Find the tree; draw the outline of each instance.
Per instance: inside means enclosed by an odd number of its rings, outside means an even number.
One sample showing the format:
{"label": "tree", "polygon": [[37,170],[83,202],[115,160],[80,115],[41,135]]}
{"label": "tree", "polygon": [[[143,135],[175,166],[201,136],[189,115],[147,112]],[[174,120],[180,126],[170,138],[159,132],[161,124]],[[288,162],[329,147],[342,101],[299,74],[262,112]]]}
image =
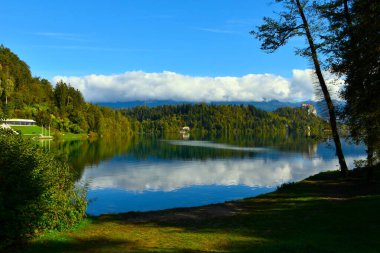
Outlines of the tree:
{"label": "tree", "polygon": [[69,97],[68,91],[68,87],[66,83],[64,83],[61,79],[56,85],[54,89],[54,92],[55,102],[57,106],[60,110],[62,116],[64,116],[66,113],[66,108],[68,100],[68,95]]}
{"label": "tree", "polygon": [[3,92],[4,88],[3,90],[2,84],[2,80],[0,78],[0,98],[2,96]]}
{"label": "tree", "polygon": [[5,98],[5,103],[7,106],[8,102],[8,98],[12,93],[14,90],[14,82],[11,80],[13,79],[7,78],[5,82],[4,81],[4,86],[3,91]]}
{"label": "tree", "polygon": [[8,244],[29,238],[33,235],[46,231],[54,229],[61,229],[68,228],[78,223],[84,217],[87,204],[85,187],[81,187],[75,182],[71,168],[57,156],[52,153],[47,153],[31,140],[20,135],[15,135],[12,131],[5,129],[0,129],[0,222],[1,226],[0,233],[0,249]]}
{"label": "tree", "polygon": [[351,1],[345,0],[334,0],[319,6],[318,7],[322,17],[329,20],[328,33],[325,37],[326,44],[325,51],[329,57],[329,68],[335,73],[344,78],[346,84],[341,94],[346,103],[342,113],[346,123],[350,129],[350,136],[357,142],[364,142],[367,147],[367,165],[371,167],[374,161],[379,154],[380,148],[380,80],[380,68],[379,64],[380,60],[380,5],[376,1],[360,0]]}
{"label": "tree", "polygon": [[323,75],[321,66],[318,55],[318,46],[312,32],[315,31],[314,20],[310,19],[312,15],[309,15],[309,21],[305,15],[313,13],[312,6],[308,0],[276,0],[276,2],[281,3],[285,10],[279,13],[279,19],[277,20],[268,17],[264,17],[265,23],[258,28],[258,31],[252,31],[251,33],[262,42],[262,49],[271,53],[275,51],[280,47],[285,45],[289,39],[295,36],[302,36],[306,37],[309,46],[304,50],[298,50],[298,53],[302,55],[310,58],[313,63],[316,75],[328,109],[330,124],[338,158],[342,174],[346,174],[348,170],[343,153],[337,126],[335,109],[325,80]]}

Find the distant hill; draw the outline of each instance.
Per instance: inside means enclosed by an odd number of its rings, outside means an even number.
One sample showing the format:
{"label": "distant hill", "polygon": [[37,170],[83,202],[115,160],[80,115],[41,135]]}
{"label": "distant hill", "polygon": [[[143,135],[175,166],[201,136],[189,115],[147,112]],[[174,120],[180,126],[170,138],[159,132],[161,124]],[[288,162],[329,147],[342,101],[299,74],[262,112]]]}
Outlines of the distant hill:
{"label": "distant hill", "polygon": [[[298,102],[282,102],[275,100],[260,102],[243,102],[239,101],[219,102],[210,102],[205,104],[226,105],[252,105],[259,109],[269,111],[273,111],[279,108],[286,107],[300,107],[302,103],[315,103],[310,101]],[[179,101],[167,100],[157,100],[155,101],[139,101],[117,102],[106,102],[96,103],[99,105],[108,107],[113,108],[121,109],[132,108],[138,106],[143,106],[145,105],[149,107],[155,107],[163,105],[168,105],[191,104],[198,104],[194,102]]]}
{"label": "distant hill", "polygon": [[143,133],[178,133],[180,127],[187,126],[194,132],[204,135],[241,135],[252,134],[263,135],[278,135],[285,136],[290,133],[295,134],[299,136],[308,133],[315,136],[320,136],[326,127],[326,122],[320,118],[308,113],[308,110],[301,108],[284,107],[271,112],[259,109],[252,105],[244,105],[208,104],[203,103],[199,104],[164,105],[155,107],[141,106],[121,110],[132,122],[132,126],[136,126],[137,130]]}
{"label": "distant hill", "polygon": [[[255,102],[229,101],[230,102],[211,102],[205,104],[226,105],[252,105],[259,109],[267,111],[274,111],[280,108],[287,107],[295,108],[299,108],[304,103],[311,104],[315,106],[317,111],[317,114],[324,119],[328,119],[328,112],[326,106],[324,102],[317,102],[309,100],[308,101],[292,102],[283,102],[276,100],[269,100],[271,101]],[[167,100],[141,101],[137,101],[119,102],[107,102],[97,103],[98,105],[116,109],[125,109],[132,108],[138,106],[142,106],[155,107],[165,105],[195,104],[198,103],[194,102],[179,101]],[[334,105],[338,108],[343,106],[343,103],[339,101],[334,101]]]}

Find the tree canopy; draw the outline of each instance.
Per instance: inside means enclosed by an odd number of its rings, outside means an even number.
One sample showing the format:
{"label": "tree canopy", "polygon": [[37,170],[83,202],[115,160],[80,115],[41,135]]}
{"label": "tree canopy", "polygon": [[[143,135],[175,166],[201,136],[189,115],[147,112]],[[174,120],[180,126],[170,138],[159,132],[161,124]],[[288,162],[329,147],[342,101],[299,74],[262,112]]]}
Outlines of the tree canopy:
{"label": "tree canopy", "polygon": [[324,38],[324,51],[328,58],[328,68],[345,80],[345,85],[341,93],[342,97],[346,102],[342,112],[342,117],[350,129],[350,134],[353,139],[358,142],[363,142],[367,145],[368,163],[371,166],[380,152],[380,78],[380,5],[376,1],[360,0],[335,0],[322,3],[318,8],[321,17],[328,20],[328,26]]}
{"label": "tree canopy", "polygon": [[181,105],[168,105],[151,108],[146,106],[141,106],[130,109],[122,110],[133,122],[134,131],[149,133],[164,133],[173,132],[178,133],[181,127],[185,126],[189,126],[192,132],[204,133],[205,134],[240,135],[257,133],[268,134],[283,134],[292,133],[306,135],[308,127],[311,127],[311,135],[321,135],[324,129],[328,127],[322,119],[312,114],[309,114],[307,110],[299,108],[282,108],[272,112],[260,110],[251,105],[234,105],[190,104],[185,104]]}

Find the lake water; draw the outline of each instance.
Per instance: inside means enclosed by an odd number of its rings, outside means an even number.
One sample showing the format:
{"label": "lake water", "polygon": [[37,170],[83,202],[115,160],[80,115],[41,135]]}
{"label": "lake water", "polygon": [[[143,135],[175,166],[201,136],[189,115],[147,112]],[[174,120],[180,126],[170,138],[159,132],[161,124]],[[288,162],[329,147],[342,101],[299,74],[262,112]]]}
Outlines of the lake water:
{"label": "lake water", "polygon": [[[92,215],[133,211],[140,211],[157,210],[178,207],[186,207],[203,205],[250,197],[275,190],[280,184],[301,180],[320,171],[338,169],[338,162],[334,154],[334,150],[330,141],[315,142],[309,139],[297,138],[258,138],[248,137],[237,139],[199,139],[181,140],[180,137],[162,138],[148,136],[128,141],[118,140],[108,141],[102,140],[94,142],[86,141],[77,141],[60,143],[57,148],[66,154],[76,170],[77,179],[88,182],[89,186],[88,197],[90,201],[87,212]],[[343,141],[343,146],[348,164],[352,168],[354,160],[365,158],[365,151],[363,146],[356,146]]]}

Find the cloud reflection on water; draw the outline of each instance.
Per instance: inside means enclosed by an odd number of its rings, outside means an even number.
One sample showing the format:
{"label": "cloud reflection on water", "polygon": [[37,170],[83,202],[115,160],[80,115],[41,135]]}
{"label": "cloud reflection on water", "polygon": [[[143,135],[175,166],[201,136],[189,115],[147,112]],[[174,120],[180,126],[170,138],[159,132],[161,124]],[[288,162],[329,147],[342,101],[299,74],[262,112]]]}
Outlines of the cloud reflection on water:
{"label": "cloud reflection on water", "polygon": [[[90,189],[109,188],[120,189],[128,191],[140,192],[147,191],[172,191],[190,186],[215,185],[233,186],[237,185],[241,185],[253,187],[272,187],[287,182],[300,180],[318,172],[337,168],[337,163],[336,159],[331,159],[315,158],[309,159],[297,154],[291,154],[281,159],[248,158],[246,159],[209,159],[204,161],[196,160],[189,161],[171,160],[152,160],[140,161],[112,160],[103,162],[98,166],[84,171],[83,179],[90,179]],[[352,163],[354,159],[363,159],[365,156],[351,156],[346,158],[349,163]]]}

